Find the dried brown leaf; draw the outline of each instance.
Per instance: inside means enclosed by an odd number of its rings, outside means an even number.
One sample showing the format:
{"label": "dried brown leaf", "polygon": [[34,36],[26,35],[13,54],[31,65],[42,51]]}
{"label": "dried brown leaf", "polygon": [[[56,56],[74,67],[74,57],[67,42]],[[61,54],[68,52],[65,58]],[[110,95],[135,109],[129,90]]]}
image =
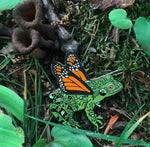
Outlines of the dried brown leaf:
{"label": "dried brown leaf", "polygon": [[131,73],[132,77],[133,80],[133,78],[138,80],[143,83],[147,86],[149,86],[150,84],[150,78],[146,78],[144,77],[145,73],[143,71],[137,70],[139,71],[135,71]]}
{"label": "dried brown leaf", "polygon": [[113,124],[117,121],[119,117],[117,113],[116,115],[115,115],[111,117],[107,126],[104,132],[104,134],[107,134],[110,129],[112,128]]}
{"label": "dried brown leaf", "polygon": [[110,7],[125,8],[132,5],[135,1],[136,0],[102,0],[104,1],[100,0],[91,0],[90,3],[91,8],[94,9],[100,8],[100,9],[104,10]]}

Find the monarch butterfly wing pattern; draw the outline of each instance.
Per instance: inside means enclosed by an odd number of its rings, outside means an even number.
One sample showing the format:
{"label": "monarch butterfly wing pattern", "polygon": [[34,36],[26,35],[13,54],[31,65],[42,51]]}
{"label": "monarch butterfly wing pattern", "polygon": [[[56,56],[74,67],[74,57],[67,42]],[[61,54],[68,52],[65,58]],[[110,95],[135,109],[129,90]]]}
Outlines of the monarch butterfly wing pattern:
{"label": "monarch butterfly wing pattern", "polygon": [[76,57],[74,53],[68,52],[70,53],[67,53],[65,61],[66,63],[66,65],[69,71],[71,71],[73,73],[83,81],[85,81],[89,80],[89,78],[86,73],[78,58]]}
{"label": "monarch butterfly wing pattern", "polygon": [[63,79],[68,77],[68,72],[65,67],[64,65],[59,62],[56,62],[51,65],[51,70],[53,74],[57,79],[59,86],[60,89],[65,93],[66,93],[65,86],[63,82]]}
{"label": "monarch butterfly wing pattern", "polygon": [[[66,94],[77,94],[86,95],[93,94],[93,92],[89,86],[84,82],[86,78],[87,81],[87,77],[84,74],[84,72],[82,77],[77,75],[77,73],[76,75],[71,67],[70,69],[69,62],[67,65],[67,61],[65,66],[62,64],[58,62],[54,62],[56,63],[52,64],[52,68],[51,66],[54,75],[57,79],[59,84],[60,89]],[[77,61],[74,61],[79,63],[78,59]],[[81,69],[82,71],[82,68]]]}

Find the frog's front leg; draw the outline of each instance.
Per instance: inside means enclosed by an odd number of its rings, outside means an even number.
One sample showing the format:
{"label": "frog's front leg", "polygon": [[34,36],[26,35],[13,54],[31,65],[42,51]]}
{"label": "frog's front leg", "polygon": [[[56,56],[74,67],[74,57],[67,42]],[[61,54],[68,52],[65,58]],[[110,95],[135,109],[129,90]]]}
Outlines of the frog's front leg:
{"label": "frog's front leg", "polygon": [[99,122],[102,126],[102,123],[100,119],[102,119],[102,117],[100,116],[97,117],[95,113],[94,115],[94,110],[93,110],[96,104],[95,102],[94,104],[92,100],[90,100],[87,104],[85,110],[86,113],[88,118],[91,122],[92,123],[97,127],[98,130],[99,126],[98,124]]}
{"label": "frog's front leg", "polygon": [[56,119],[57,117],[58,119],[58,121],[65,125],[74,126],[80,126],[77,124],[78,123],[74,121],[72,117],[73,117],[73,112],[71,106],[70,106],[65,103],[66,104],[61,103],[63,104],[57,104],[55,103],[50,105],[50,110]]}

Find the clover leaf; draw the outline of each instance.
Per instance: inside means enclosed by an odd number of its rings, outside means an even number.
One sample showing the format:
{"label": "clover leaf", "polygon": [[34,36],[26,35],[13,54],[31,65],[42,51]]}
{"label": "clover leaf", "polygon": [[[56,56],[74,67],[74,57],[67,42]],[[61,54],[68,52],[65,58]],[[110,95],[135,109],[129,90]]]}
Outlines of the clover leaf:
{"label": "clover leaf", "polygon": [[148,54],[150,57],[150,17],[147,19],[143,17],[139,17],[136,21],[134,27],[133,26],[134,30],[135,33],[136,37],[136,38],[138,41],[138,42],[141,46],[147,55]]}
{"label": "clover leaf", "polygon": [[127,17],[127,12],[123,9],[114,9],[116,10],[112,10],[109,14],[109,20],[111,21],[112,25],[113,25],[118,28],[123,29],[127,29],[131,28],[133,24],[132,23],[130,19],[128,18]]}

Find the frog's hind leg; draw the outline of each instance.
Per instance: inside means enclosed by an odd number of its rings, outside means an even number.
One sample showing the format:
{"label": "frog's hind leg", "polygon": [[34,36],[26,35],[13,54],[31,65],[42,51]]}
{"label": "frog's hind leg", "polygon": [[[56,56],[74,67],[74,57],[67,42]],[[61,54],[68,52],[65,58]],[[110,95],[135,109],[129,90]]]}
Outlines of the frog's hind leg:
{"label": "frog's hind leg", "polygon": [[91,101],[89,101],[85,109],[85,111],[87,115],[87,116],[91,122],[92,123],[96,126],[96,127],[98,131],[99,125],[100,123],[102,126],[102,120],[101,122],[102,117],[100,116],[95,116],[97,115],[93,113],[95,112],[93,111],[94,107],[96,104]]}
{"label": "frog's hind leg", "polygon": [[59,105],[55,103],[53,104],[51,104],[50,107],[50,113],[51,111],[55,118],[58,118],[58,121],[65,125],[74,126],[74,127],[76,126],[80,126],[77,124],[78,123],[74,121],[72,117],[73,117],[73,112],[71,108],[71,107],[66,104],[63,104],[62,102],[61,106],[59,102]]}

